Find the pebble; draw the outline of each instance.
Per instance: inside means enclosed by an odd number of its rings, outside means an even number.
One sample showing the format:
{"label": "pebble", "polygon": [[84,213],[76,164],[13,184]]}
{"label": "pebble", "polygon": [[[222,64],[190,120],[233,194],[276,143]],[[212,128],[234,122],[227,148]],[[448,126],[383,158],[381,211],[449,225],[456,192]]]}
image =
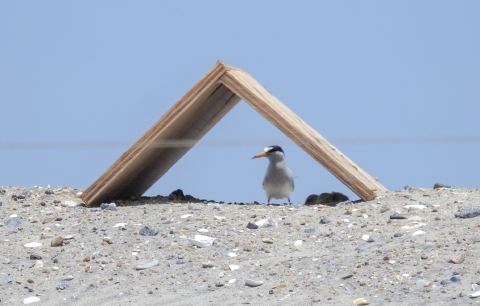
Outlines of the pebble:
{"label": "pebble", "polygon": [[313,228],[307,228],[309,229],[305,229],[304,232],[307,233],[314,233],[315,231],[315,229]]}
{"label": "pebble", "polygon": [[251,279],[247,279],[245,282],[246,285],[250,287],[257,287],[262,285],[263,283],[263,281],[260,281]]}
{"label": "pebble", "polygon": [[43,268],[44,265],[42,261],[41,260],[37,260],[36,263],[31,267],[34,269]]}
{"label": "pebble", "polygon": [[104,210],[115,211],[117,210],[116,205],[115,203],[102,203],[100,206],[101,209]]}
{"label": "pebble", "polygon": [[405,234],[401,233],[394,233],[394,235],[392,236],[397,237],[401,237]]}
{"label": "pebble", "polygon": [[324,217],[321,217],[320,222],[320,224],[327,224],[331,222],[328,218]]}
{"label": "pebble", "polygon": [[22,220],[20,218],[16,217],[12,217],[8,218],[4,225],[4,228],[14,228],[20,226],[22,224]]}
{"label": "pebble", "polygon": [[465,208],[462,208],[458,210],[455,214],[455,217],[462,218],[473,218],[480,215],[480,208],[478,207],[469,207]]}
{"label": "pebble", "polygon": [[57,285],[56,289],[59,290],[64,290],[69,287],[69,285],[64,283],[60,283],[62,284]]}
{"label": "pebble", "polygon": [[246,227],[249,229],[258,229],[258,225],[257,225],[253,223],[249,222]]}
{"label": "pebble", "polygon": [[214,267],[213,263],[209,262],[204,262],[206,263],[202,263],[202,268],[212,268]]}
{"label": "pebble", "polygon": [[58,237],[54,238],[51,242],[51,247],[55,247],[60,246],[63,244],[63,238],[61,237]]}
{"label": "pebble", "polygon": [[136,265],[135,269],[138,270],[142,270],[150,268],[159,264],[159,261],[155,259],[152,260],[147,262],[141,263]]}
{"label": "pebble", "polygon": [[23,246],[31,248],[38,247],[42,245],[42,243],[36,242],[29,242],[31,243],[27,243]]}
{"label": "pebble", "polygon": [[66,281],[70,281],[74,279],[74,277],[70,275],[66,277],[62,280]]}
{"label": "pebble", "polygon": [[374,240],[371,236],[367,235],[363,235],[362,237],[362,241],[363,240],[367,242],[374,242]]}
{"label": "pebble", "polygon": [[462,251],[458,251],[460,252],[457,252],[450,257],[450,262],[455,263],[453,264],[458,264],[462,263],[465,259],[466,255],[466,252]]}
{"label": "pebble", "polygon": [[302,240],[296,240],[293,245],[297,248],[301,248],[303,243]]}
{"label": "pebble", "polygon": [[358,305],[369,305],[370,303],[369,301],[363,298],[358,298],[354,300],[353,303],[353,304]]}
{"label": "pebble", "polygon": [[148,226],[144,226],[144,227],[140,229],[139,234],[143,236],[156,236],[158,234],[159,230],[155,228],[152,228]]}
{"label": "pebble", "polygon": [[392,214],[391,216],[390,214],[390,219],[407,219],[407,217],[400,215],[396,214]]}
{"label": "pebble", "polygon": [[412,236],[416,236],[425,234],[426,233],[422,230],[417,230],[419,231],[415,231],[412,235]]}

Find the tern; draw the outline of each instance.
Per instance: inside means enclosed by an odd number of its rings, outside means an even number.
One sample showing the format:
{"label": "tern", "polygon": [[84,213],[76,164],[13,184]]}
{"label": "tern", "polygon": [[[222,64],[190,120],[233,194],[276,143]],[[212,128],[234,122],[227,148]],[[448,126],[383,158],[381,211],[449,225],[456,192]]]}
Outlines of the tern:
{"label": "tern", "polygon": [[290,205],[290,196],[294,189],[294,178],[293,173],[287,166],[285,160],[285,155],[281,147],[276,145],[272,145],[264,149],[264,151],[254,156],[252,159],[263,157],[268,157],[269,163],[263,182],[263,187],[266,193],[268,200],[269,205],[271,198],[280,199],[287,198]]}

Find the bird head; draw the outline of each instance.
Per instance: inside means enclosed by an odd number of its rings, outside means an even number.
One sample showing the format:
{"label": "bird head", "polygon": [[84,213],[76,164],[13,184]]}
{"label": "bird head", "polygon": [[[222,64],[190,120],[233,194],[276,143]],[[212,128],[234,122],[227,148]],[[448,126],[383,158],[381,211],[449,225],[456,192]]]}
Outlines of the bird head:
{"label": "bird head", "polygon": [[283,159],[285,155],[281,147],[276,145],[272,145],[265,148],[264,151],[258,154],[251,158],[253,159],[262,157],[266,157],[270,159]]}

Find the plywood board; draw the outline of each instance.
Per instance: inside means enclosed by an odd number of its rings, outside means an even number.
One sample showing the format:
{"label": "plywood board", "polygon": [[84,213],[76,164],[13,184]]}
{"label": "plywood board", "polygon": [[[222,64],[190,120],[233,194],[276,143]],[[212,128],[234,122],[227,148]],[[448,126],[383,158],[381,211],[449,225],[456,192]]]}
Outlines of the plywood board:
{"label": "plywood board", "polygon": [[103,202],[121,198],[137,197],[141,195],[172,167],[182,156],[242,99],[283,132],[360,197],[364,200],[370,200],[387,189],[383,186],[336,148],[270,93],[250,75],[242,70],[217,62],[215,66],[176,103],[136,142],[89,187],[84,191],[81,197],[87,205],[97,205]]}

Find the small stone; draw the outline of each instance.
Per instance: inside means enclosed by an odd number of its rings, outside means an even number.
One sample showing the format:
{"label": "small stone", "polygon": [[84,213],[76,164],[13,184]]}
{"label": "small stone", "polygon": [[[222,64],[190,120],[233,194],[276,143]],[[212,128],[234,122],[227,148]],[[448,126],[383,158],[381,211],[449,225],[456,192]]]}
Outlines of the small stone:
{"label": "small stone", "polygon": [[104,210],[115,211],[117,210],[116,205],[115,203],[102,203],[100,206],[101,209]]}
{"label": "small stone", "polygon": [[30,279],[27,279],[27,283],[32,284],[34,283],[34,280]]}
{"label": "small stone", "polygon": [[353,304],[358,305],[369,305],[370,303],[369,301],[363,298],[357,298],[359,299],[355,299],[353,302]]}
{"label": "small stone", "polygon": [[83,262],[90,262],[91,259],[90,256],[86,255],[88,256],[86,256],[83,258]]}
{"label": "small stone", "polygon": [[324,217],[321,217],[320,222],[320,224],[327,224],[331,222],[328,218]]}
{"label": "small stone", "polygon": [[446,188],[451,188],[451,186],[449,186],[439,183],[435,183],[433,187],[433,189]]}
{"label": "small stone", "polygon": [[258,225],[257,225],[253,223],[249,222],[246,227],[249,229],[258,229]]}
{"label": "small stone", "polygon": [[62,283],[55,288],[58,290],[64,290],[69,287],[69,285],[64,283]]}
{"label": "small stone", "polygon": [[416,236],[425,234],[426,233],[422,230],[417,230],[419,231],[415,231],[412,235],[412,236]]}
{"label": "small stone", "polygon": [[33,247],[31,248],[35,247],[38,247],[42,245],[42,243],[34,242],[29,242],[31,243],[27,243],[23,246],[28,247]]}
{"label": "small stone", "polygon": [[450,262],[455,263],[453,264],[458,264],[462,263],[465,259],[466,255],[466,252],[462,251],[458,251],[460,252],[457,252],[450,257]]}
{"label": "small stone", "polygon": [[209,262],[205,262],[207,263],[202,263],[202,268],[212,268],[214,267],[213,263]]}
{"label": "small stone", "polygon": [[176,264],[183,264],[186,262],[184,260],[179,258],[176,262]]}
{"label": "small stone", "polygon": [[367,242],[374,242],[374,240],[371,236],[367,235],[363,235],[362,237],[362,241],[363,240]]}
{"label": "small stone", "polygon": [[269,244],[273,244],[273,240],[272,240],[268,238],[262,238],[262,242]]}
{"label": "small stone", "polygon": [[31,254],[30,256],[30,260],[38,260],[42,259],[42,256],[35,254]]}
{"label": "small stone", "polygon": [[49,195],[53,195],[54,193],[54,191],[50,189],[46,189],[45,192],[45,194]]}
{"label": "small stone", "polygon": [[455,217],[462,218],[472,218],[480,215],[480,208],[478,207],[466,207],[468,208],[463,208],[458,210],[455,214]]}
{"label": "small stone", "polygon": [[245,282],[246,285],[250,287],[257,287],[262,285],[264,283],[261,281],[251,279],[247,279]]}
{"label": "small stone", "polygon": [[152,228],[148,226],[144,226],[141,230],[140,228],[139,234],[143,236],[156,236],[158,234],[159,230],[155,228]]}
{"label": "small stone", "polygon": [[150,268],[159,264],[159,261],[155,259],[150,261],[138,264],[135,268],[137,270],[142,270]]}
{"label": "small stone", "polygon": [[304,232],[307,233],[314,233],[315,231],[315,229],[313,228],[307,228],[309,229],[305,229]]}
{"label": "small stone", "polygon": [[66,281],[70,281],[74,279],[73,276],[70,275],[66,277],[62,280]]}
{"label": "small stone", "polygon": [[424,287],[428,287],[431,286],[432,282],[432,281],[429,280],[427,281],[423,284]]}
{"label": "small stone", "polygon": [[20,226],[22,224],[22,220],[20,218],[16,217],[11,217],[5,222],[4,227],[5,228],[14,228]]}
{"label": "small stone", "polygon": [[394,233],[394,235],[392,236],[399,238],[397,237],[401,237],[405,234],[401,233]]}
{"label": "small stone", "polygon": [[54,238],[51,242],[51,247],[55,247],[60,246],[63,244],[63,238],[61,237],[58,237]]}
{"label": "small stone", "polygon": [[396,214],[392,214],[391,216],[390,214],[390,219],[407,219],[407,217],[400,215]]}
{"label": "small stone", "polygon": [[43,268],[43,264],[44,265],[42,261],[38,260],[36,262],[32,267],[34,269]]}

